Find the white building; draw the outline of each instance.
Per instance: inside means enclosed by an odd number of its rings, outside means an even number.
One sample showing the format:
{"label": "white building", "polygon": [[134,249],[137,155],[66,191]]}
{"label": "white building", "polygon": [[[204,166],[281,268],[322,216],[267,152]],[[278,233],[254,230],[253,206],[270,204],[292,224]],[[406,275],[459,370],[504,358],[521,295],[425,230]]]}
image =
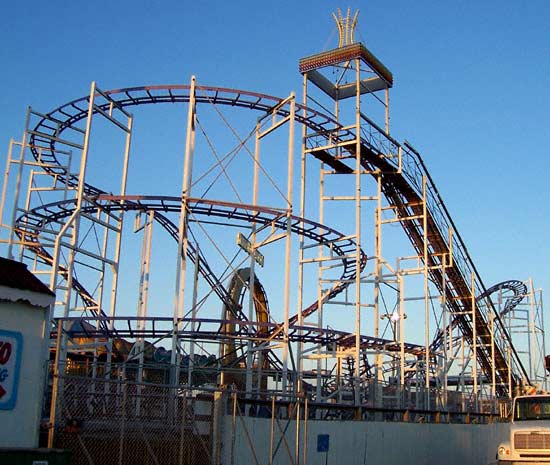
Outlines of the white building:
{"label": "white building", "polygon": [[50,308],[55,300],[55,295],[21,263],[0,257],[0,447],[20,447],[31,448],[38,447],[39,430],[48,353]]}

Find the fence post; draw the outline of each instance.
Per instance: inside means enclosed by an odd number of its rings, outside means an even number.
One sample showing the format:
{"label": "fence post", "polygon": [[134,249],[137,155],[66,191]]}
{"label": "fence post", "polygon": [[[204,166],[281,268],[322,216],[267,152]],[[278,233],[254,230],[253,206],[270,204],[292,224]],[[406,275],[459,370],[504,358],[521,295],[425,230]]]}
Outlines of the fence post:
{"label": "fence post", "polygon": [[307,465],[307,450],[308,428],[308,419],[309,415],[308,402],[308,398],[307,395],[305,399],[304,412],[304,423],[303,444],[303,465]]}
{"label": "fence post", "polygon": [[122,393],[123,397],[122,402],[121,416],[122,416],[120,432],[119,449],[119,465],[123,465],[124,443],[126,423],[126,407],[127,393],[126,384],[125,380],[122,384]]}
{"label": "fence post", "polygon": [[223,429],[223,422],[225,391],[215,391],[213,399],[212,428],[212,453],[213,465],[219,465],[221,462],[221,448]]}
{"label": "fence post", "polygon": [[231,465],[234,465],[235,461],[235,448],[236,430],[236,426],[237,404],[237,394],[236,392],[232,392],[232,400],[233,404],[232,415],[232,429],[231,452]]}
{"label": "fence post", "polygon": [[187,408],[187,393],[185,390],[183,397],[181,417],[180,439],[179,450],[179,465],[183,465],[184,440],[186,424]]}
{"label": "fence post", "polygon": [[273,451],[274,435],[275,411],[275,396],[272,396],[271,418],[270,439],[269,465],[273,465]]}

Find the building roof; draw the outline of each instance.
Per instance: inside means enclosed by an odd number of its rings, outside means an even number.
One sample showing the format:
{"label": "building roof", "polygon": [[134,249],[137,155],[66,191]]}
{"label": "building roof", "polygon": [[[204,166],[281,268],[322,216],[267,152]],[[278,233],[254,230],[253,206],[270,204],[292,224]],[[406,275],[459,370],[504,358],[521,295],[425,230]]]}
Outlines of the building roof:
{"label": "building roof", "polygon": [[55,298],[55,294],[50,289],[28,270],[25,264],[8,259],[0,257],[0,299],[14,302],[22,300],[39,307],[46,307],[53,303]]}

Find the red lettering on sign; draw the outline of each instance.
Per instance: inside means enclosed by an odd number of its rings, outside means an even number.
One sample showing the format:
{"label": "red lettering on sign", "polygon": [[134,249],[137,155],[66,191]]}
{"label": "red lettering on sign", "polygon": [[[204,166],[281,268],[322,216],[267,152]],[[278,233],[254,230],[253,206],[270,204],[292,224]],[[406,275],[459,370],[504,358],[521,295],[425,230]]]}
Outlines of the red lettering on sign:
{"label": "red lettering on sign", "polygon": [[1,385],[0,388],[0,399],[5,395],[7,391],[4,388],[3,389]]}
{"label": "red lettering on sign", "polygon": [[0,342],[0,364],[2,365],[6,364],[9,360],[11,355],[12,349],[12,347],[10,343],[6,342]]}

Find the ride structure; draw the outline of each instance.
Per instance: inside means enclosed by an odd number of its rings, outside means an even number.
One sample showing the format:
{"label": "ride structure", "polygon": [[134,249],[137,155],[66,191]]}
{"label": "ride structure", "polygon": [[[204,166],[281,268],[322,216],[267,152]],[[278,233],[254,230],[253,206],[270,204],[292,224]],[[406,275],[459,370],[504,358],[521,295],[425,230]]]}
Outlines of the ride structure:
{"label": "ride structure", "polygon": [[[340,35],[338,47],[300,60],[303,89],[301,103],[294,93],[283,99],[253,92],[201,85],[193,76],[189,85],[156,85],[103,91],[93,82],[88,95],[43,114],[29,108],[22,140],[10,143],[1,204],[2,215],[13,205],[7,223],[1,216],[7,257],[22,261],[56,293],[52,336],[53,370],[50,420],[53,432],[62,414],[58,402],[66,392],[66,376],[84,358],[88,377],[103,382],[128,378],[131,366],[138,385],[136,411],[139,417],[142,387],[154,378],[171,387],[172,403],[176,403],[183,389],[220,388],[237,391],[248,403],[308,398],[318,419],[350,413],[359,420],[371,411],[498,412],[499,399],[510,398],[520,386],[537,384],[546,389],[541,292],[529,282],[507,281],[487,289],[418,151],[408,142],[399,143],[390,133],[390,94],[394,76],[364,45],[353,41],[356,19],[335,15]],[[186,107],[185,145],[178,149],[162,182],[142,177],[148,163],[162,164],[171,145],[157,139],[154,154],[140,152],[133,135],[137,124],[131,110],[169,105]],[[163,132],[151,122],[145,133]],[[132,229],[128,222],[130,212],[137,216]]]}

